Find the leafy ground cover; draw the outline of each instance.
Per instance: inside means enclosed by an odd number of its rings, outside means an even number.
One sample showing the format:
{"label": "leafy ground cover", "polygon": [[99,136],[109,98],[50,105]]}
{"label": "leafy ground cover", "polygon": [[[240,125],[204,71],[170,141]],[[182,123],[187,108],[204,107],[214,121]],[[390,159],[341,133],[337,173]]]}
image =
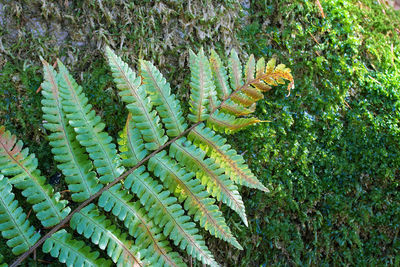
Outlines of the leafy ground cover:
{"label": "leafy ground cover", "polygon": [[[284,89],[271,91],[263,103],[257,109],[257,116],[270,122],[257,125],[239,134],[232,141],[245,157],[255,173],[272,192],[268,194],[242,189],[249,218],[249,228],[244,227],[237,216],[224,208],[228,223],[245,249],[242,253],[212,238],[207,241],[218,262],[225,262],[227,266],[312,265],[400,265],[400,241],[398,237],[400,218],[399,168],[400,164],[399,126],[400,112],[400,37],[400,13],[386,7],[382,1],[329,0],[321,1],[324,16],[314,1],[226,1],[192,1],[191,5],[183,1],[168,1],[155,5],[148,0],[132,5],[127,1],[117,4],[113,1],[65,1],[61,4],[48,1],[22,1],[4,1],[0,6],[0,53],[5,56],[0,59],[0,122],[23,140],[39,158],[43,172],[59,187],[64,187],[62,180],[58,183],[55,164],[48,155],[50,150],[41,121],[40,95],[35,92],[41,81],[39,54],[52,61],[57,55],[77,73],[93,105],[109,127],[108,130],[114,138],[124,122],[115,120],[125,112],[120,109],[120,100],[111,86],[111,76],[98,49],[107,42],[124,53],[127,60],[134,64],[142,57],[153,61],[171,80],[172,85],[185,84],[174,89],[182,100],[187,99],[187,81],[181,82],[187,71],[183,67],[187,49],[201,46],[222,49],[237,48],[243,53],[253,53],[259,56],[276,57],[291,68],[297,82],[289,97]],[[8,255],[7,248],[0,246],[3,255]]]}
{"label": "leafy ground cover", "polygon": [[250,209],[263,207],[264,212],[254,214],[253,237],[243,246],[262,252],[245,258],[261,264],[332,265],[387,265],[398,264],[400,244],[398,237],[400,217],[399,172],[400,163],[399,136],[399,49],[398,14],[373,1],[321,1],[325,18],[313,1],[267,1],[253,5],[253,10],[259,10],[259,14],[255,14],[243,32],[243,43],[247,44],[248,51],[265,54],[289,61],[295,75],[296,86],[290,97],[285,97],[284,92],[273,91],[259,112],[272,122],[250,130],[239,138],[238,145],[251,138],[251,143],[242,146],[242,150],[247,152],[260,177],[274,189],[268,198],[261,195],[251,196]]}

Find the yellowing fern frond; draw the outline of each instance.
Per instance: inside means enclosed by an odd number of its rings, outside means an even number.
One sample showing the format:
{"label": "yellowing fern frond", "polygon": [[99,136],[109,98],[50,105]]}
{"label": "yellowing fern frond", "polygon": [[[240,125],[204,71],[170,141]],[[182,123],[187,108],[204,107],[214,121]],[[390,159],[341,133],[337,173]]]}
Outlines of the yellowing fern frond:
{"label": "yellowing fern frond", "polygon": [[268,192],[268,190],[254,175],[246,164],[242,156],[240,155],[228,144],[226,139],[217,134],[203,124],[201,124],[190,132],[188,138],[193,142],[201,147],[207,154],[209,156],[215,159],[217,163],[224,167],[227,174],[235,183]]}
{"label": "yellowing fern frond", "polygon": [[224,174],[224,170],[220,168],[216,165],[214,160],[210,158],[205,158],[205,153],[199,148],[195,146],[185,138],[181,138],[175,142],[170,146],[170,156],[175,158],[179,162],[190,170],[196,173],[197,177],[201,180],[202,184],[206,186],[209,193],[227,205],[239,214],[246,226],[248,225],[243,202],[241,197],[237,190],[237,188],[229,178]]}

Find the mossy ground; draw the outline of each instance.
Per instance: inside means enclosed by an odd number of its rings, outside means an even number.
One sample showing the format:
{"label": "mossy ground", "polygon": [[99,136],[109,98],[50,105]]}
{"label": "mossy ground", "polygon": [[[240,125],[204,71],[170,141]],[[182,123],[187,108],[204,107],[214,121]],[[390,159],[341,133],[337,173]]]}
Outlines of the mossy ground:
{"label": "mossy ground", "polygon": [[[36,93],[42,79],[39,55],[50,61],[59,56],[68,66],[85,89],[90,101],[106,123],[108,132],[115,138],[124,123],[126,113],[114,89],[101,49],[105,44],[111,45],[133,65],[141,58],[153,61],[172,84],[174,91],[184,103],[188,98],[188,78],[187,59],[188,49],[215,48],[220,51],[236,48],[244,57],[252,52],[257,56],[278,57],[279,61],[291,67],[296,80],[296,87],[288,98],[283,88],[268,93],[265,100],[257,109],[258,116],[271,122],[255,126],[230,138],[240,152],[244,154],[257,176],[271,188],[271,194],[266,194],[242,188],[250,224],[249,228],[245,228],[235,214],[224,208],[225,217],[245,250],[240,252],[213,238],[206,240],[218,261],[229,266],[310,265],[399,265],[400,242],[398,238],[400,219],[399,169],[400,163],[399,121],[400,117],[400,37],[400,14],[375,1],[335,0],[320,1],[324,10],[325,19],[314,1],[273,1],[166,1],[156,4],[151,1],[33,1],[4,1],[0,3],[0,89],[0,122],[19,137],[39,159],[41,170],[49,179],[57,174],[42,124],[40,104],[41,95]],[[3,255],[9,254],[4,246],[0,246]],[[62,182],[54,186],[63,188]]]}

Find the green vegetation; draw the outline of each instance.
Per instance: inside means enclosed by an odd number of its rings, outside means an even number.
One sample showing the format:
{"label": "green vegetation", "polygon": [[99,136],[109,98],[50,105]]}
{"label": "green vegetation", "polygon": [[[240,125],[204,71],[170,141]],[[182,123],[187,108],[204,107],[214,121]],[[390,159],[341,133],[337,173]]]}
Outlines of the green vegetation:
{"label": "green vegetation", "polygon": [[[296,81],[291,97],[285,97],[282,91],[274,91],[268,96],[266,102],[258,108],[258,116],[271,122],[240,136],[235,143],[240,144],[240,151],[246,151],[257,174],[274,188],[268,199],[259,194],[251,197],[250,210],[254,210],[253,236],[245,246],[264,253],[246,255],[246,262],[253,261],[261,264],[340,265],[386,265],[399,264],[400,241],[398,237],[400,217],[399,171],[400,165],[400,153],[399,132],[400,108],[399,36],[396,30],[400,20],[398,14],[386,9],[387,16],[381,12],[383,7],[372,1],[322,1],[326,19],[321,18],[321,13],[313,1],[280,1],[277,5],[266,3],[251,7],[260,12],[251,18],[252,23],[245,28],[242,42],[248,45],[248,51],[256,54],[275,55],[282,60],[289,59]],[[270,22],[262,25],[261,15]]]}
{"label": "green vegetation", "polygon": [[[297,82],[289,97],[283,89],[268,93],[263,104],[257,107],[256,116],[268,121],[228,139],[245,158],[255,174],[272,192],[268,194],[241,189],[248,216],[249,228],[240,225],[234,214],[222,206],[228,225],[236,234],[238,241],[247,250],[239,253],[222,242],[206,240],[217,261],[225,261],[228,266],[260,266],[299,264],[306,265],[346,265],[365,264],[394,265],[399,263],[400,242],[398,238],[400,217],[399,174],[399,71],[400,61],[399,14],[372,0],[320,0],[325,14],[324,19],[314,1],[301,0],[291,1],[251,1],[250,10],[238,13],[238,4],[233,1],[223,1],[213,4],[215,14],[209,10],[210,1],[203,3],[196,1],[192,6],[176,1],[168,1],[161,7],[146,2],[132,8],[126,3],[118,5],[111,1],[104,1],[101,9],[96,1],[85,1],[78,5],[70,1],[64,6],[43,1],[20,1],[6,5],[5,14],[14,15],[18,10],[17,5],[33,5],[20,12],[14,27],[5,27],[0,30],[1,41],[8,55],[0,61],[1,72],[0,81],[3,96],[0,100],[0,123],[18,135],[39,159],[43,174],[50,178],[57,172],[56,165],[48,155],[49,147],[41,120],[40,95],[35,93],[41,82],[40,64],[34,55],[46,55],[47,60],[59,56],[70,66],[85,89],[90,102],[105,121],[109,133],[115,140],[125,121],[112,119],[126,116],[116,92],[110,89],[112,78],[96,48],[111,39],[111,45],[125,54],[128,61],[134,63],[140,58],[151,59],[170,79],[172,90],[182,101],[188,101],[187,91],[189,80],[185,80],[188,70],[183,68],[187,47],[242,48],[241,53],[253,53],[257,56],[276,57],[291,68]],[[58,43],[56,36],[34,36],[28,32],[20,42],[12,43],[13,39],[8,37],[18,26],[24,33],[25,20],[33,17],[57,23],[64,22],[69,37]],[[10,253],[0,246],[1,254],[6,256]],[[62,181],[56,187],[65,187]],[[169,36],[165,29],[172,29]],[[68,16],[60,17],[60,11]],[[76,45],[85,40],[85,45]],[[155,23],[146,23],[150,19]]]}

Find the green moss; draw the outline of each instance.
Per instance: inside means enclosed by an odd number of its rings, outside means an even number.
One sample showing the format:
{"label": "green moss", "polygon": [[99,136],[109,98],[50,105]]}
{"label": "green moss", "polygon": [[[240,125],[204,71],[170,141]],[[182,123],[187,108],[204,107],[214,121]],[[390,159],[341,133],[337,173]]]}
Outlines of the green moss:
{"label": "green moss", "polygon": [[[257,214],[248,215],[253,219],[250,231],[242,231],[241,240],[249,251],[259,251],[264,253],[244,254],[233,260],[228,259],[228,264],[249,263],[265,266],[276,265],[391,265],[399,262],[400,243],[398,243],[400,194],[398,192],[400,159],[399,126],[400,75],[396,70],[400,65],[392,60],[391,41],[395,46],[394,50],[397,55],[399,36],[390,34],[399,23],[398,13],[387,9],[384,15],[381,7],[372,1],[333,1],[321,1],[327,18],[323,19],[314,1],[267,1],[251,6],[260,12],[252,16],[250,23],[242,32],[242,41],[253,54],[279,57],[284,63],[289,62],[295,76],[295,88],[289,97],[285,97],[285,91],[271,91],[266,102],[257,108],[258,116],[273,122],[255,127],[237,137],[238,150],[245,151],[253,169],[273,189],[269,197],[249,192],[249,211],[257,210]],[[363,9],[356,6],[358,2],[363,2]],[[369,53],[373,47],[377,53]],[[270,21],[265,21],[265,13]]]}

